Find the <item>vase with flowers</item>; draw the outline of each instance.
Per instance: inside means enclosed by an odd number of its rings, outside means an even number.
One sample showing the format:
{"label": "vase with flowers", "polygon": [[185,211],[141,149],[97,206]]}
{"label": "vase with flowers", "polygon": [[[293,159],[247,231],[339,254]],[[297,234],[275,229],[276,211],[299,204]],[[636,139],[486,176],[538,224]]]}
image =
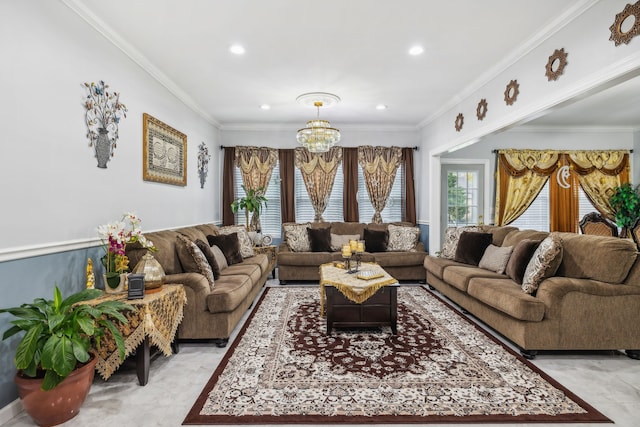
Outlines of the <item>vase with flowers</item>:
{"label": "vase with flowers", "polygon": [[112,222],[98,227],[98,233],[105,247],[105,254],[101,260],[105,270],[104,278],[106,292],[115,293],[124,291],[126,282],[126,273],[129,269],[129,260],[125,252],[127,244],[137,243],[142,247],[151,250],[156,250],[152,242],[146,239],[142,232],[140,227],[141,219],[134,213],[128,212],[123,215],[121,220]]}
{"label": "vase with flowers", "polygon": [[120,100],[120,93],[109,90],[109,85],[101,80],[97,84],[93,82],[89,83],[85,82],[84,85],[88,92],[85,103],[86,111],[85,118],[88,130],[87,136],[90,140],[90,146],[94,147],[95,153],[98,163],[98,168],[106,168],[107,163],[114,154],[118,137],[118,126],[122,117],[126,118],[127,107]]}

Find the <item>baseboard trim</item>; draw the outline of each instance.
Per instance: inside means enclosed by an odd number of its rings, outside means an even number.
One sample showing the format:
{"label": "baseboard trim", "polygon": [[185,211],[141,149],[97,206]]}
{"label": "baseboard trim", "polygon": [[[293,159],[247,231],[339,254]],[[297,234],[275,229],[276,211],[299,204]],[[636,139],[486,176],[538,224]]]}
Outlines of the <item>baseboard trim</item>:
{"label": "baseboard trim", "polygon": [[23,408],[21,404],[19,399],[17,399],[0,409],[0,425],[3,425],[23,411]]}

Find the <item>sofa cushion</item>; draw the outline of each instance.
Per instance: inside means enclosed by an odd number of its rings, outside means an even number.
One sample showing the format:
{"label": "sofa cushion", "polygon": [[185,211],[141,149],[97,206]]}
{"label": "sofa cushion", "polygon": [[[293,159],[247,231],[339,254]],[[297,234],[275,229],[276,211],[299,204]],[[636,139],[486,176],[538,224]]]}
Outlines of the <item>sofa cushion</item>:
{"label": "sofa cushion", "polygon": [[492,244],[496,246],[503,246],[504,238],[505,240],[506,235],[513,231],[517,231],[518,229],[517,227],[509,226],[499,226],[487,225],[483,225],[479,228],[484,232],[491,233],[493,237]]}
{"label": "sofa cushion", "polygon": [[508,262],[513,251],[513,247],[502,247],[492,244],[487,247],[483,256],[478,265],[481,268],[495,272],[502,275],[504,273]]}
{"label": "sofa cushion", "polygon": [[176,229],[175,231],[183,235],[193,242],[194,242],[199,239],[205,241],[206,241],[206,234],[204,234],[201,230],[196,227],[184,227],[182,228]]}
{"label": "sofa cushion", "polygon": [[[161,264],[164,270],[167,275],[183,273],[184,271],[180,262],[176,248],[177,237],[178,233],[172,230],[165,230],[163,231],[145,233],[145,237],[153,243],[157,250],[153,255],[156,260]],[[132,244],[126,246],[126,253],[129,258],[132,269],[142,258],[149,250],[141,247],[138,243]]]}
{"label": "sofa cushion", "polygon": [[467,265],[457,264],[458,265],[453,265],[446,268],[443,273],[443,280],[452,286],[464,292],[466,292],[471,279],[477,277],[482,277],[500,279],[504,279],[504,276],[490,271]]}
{"label": "sofa cushion", "polygon": [[332,252],[329,253],[325,252],[292,252],[280,251],[278,254],[278,265],[303,266],[318,266],[325,263],[332,262],[334,259],[334,253],[337,258],[341,258],[340,253]]}
{"label": "sofa cushion", "polygon": [[370,253],[377,252],[385,252],[388,244],[388,232],[384,231],[370,230],[366,227],[364,230],[365,250]]}
{"label": "sofa cushion", "polygon": [[542,321],[545,313],[545,304],[541,301],[533,296],[523,292],[520,286],[510,279],[498,279],[477,277],[470,280],[467,293],[471,296],[497,310],[523,321]]}
{"label": "sofa cushion", "polygon": [[219,234],[219,228],[214,224],[199,224],[201,225],[196,225],[195,228],[200,229],[198,230],[202,231],[205,236],[210,235],[215,235]]}
{"label": "sofa cushion", "polygon": [[466,226],[462,227],[448,227],[445,231],[445,238],[441,249],[440,256],[444,258],[451,259],[455,258],[456,251],[459,239],[461,233],[465,231],[469,231],[476,232],[481,231],[479,227],[475,226]]}
{"label": "sofa cushion", "polygon": [[257,254],[253,257],[247,258],[242,261],[242,264],[256,265],[260,268],[261,274],[265,274],[269,266],[269,257],[265,254]]}
{"label": "sofa cushion", "polygon": [[310,248],[312,252],[331,252],[331,228],[307,228],[307,231],[310,244]]}
{"label": "sofa cushion", "polygon": [[557,233],[552,233],[542,241],[534,253],[524,273],[522,284],[522,290],[529,294],[534,294],[541,282],[545,279],[555,274],[562,260],[563,249],[562,244],[562,240]]}
{"label": "sofa cushion", "polygon": [[240,251],[242,258],[246,258],[254,256],[253,246],[253,242],[248,233],[245,226],[239,225],[232,226],[224,226],[219,229],[219,234],[227,235],[231,234],[236,233],[239,241],[240,247]]}
{"label": "sofa cushion", "polygon": [[343,235],[331,233],[331,251],[340,251],[343,246],[348,244],[352,240],[361,240],[361,236],[358,234],[348,235]]}
{"label": "sofa cushion", "polygon": [[352,240],[362,240],[364,235],[365,224],[357,222],[334,222],[330,223],[333,234],[346,235],[358,235],[358,238]]}
{"label": "sofa cushion", "polygon": [[[393,267],[416,266],[423,266],[426,252],[420,252],[416,251],[412,252],[378,252],[371,254],[373,257],[376,263],[383,267]],[[363,256],[364,261],[364,257],[365,253]]]}
{"label": "sofa cushion", "polygon": [[418,227],[408,226],[399,226],[392,224],[388,225],[389,240],[387,248],[387,251],[415,251],[415,247],[420,235],[420,230]]}
{"label": "sofa cushion", "polygon": [[525,239],[540,241],[546,238],[550,233],[545,231],[527,230],[516,230],[508,233],[505,237],[503,241],[502,246],[514,246],[514,250],[518,242]]}
{"label": "sofa cushion", "polygon": [[202,252],[207,260],[211,268],[215,280],[219,277],[220,268],[217,263],[215,257],[214,253],[213,253],[210,245],[206,242],[200,239],[198,239],[194,242]]}
{"label": "sofa cushion", "polygon": [[291,250],[295,252],[307,252],[311,250],[307,229],[312,224],[308,223],[299,224],[293,223],[284,223],[283,226],[285,240]]}
{"label": "sofa cushion", "polygon": [[486,249],[492,243],[492,235],[488,233],[464,231],[460,235],[454,258],[455,261],[477,266],[483,255]]}
{"label": "sofa cushion", "polygon": [[445,258],[431,256],[427,255],[424,260],[424,266],[426,270],[440,279],[443,279],[443,275],[445,268],[454,265],[462,265],[456,261]]}
{"label": "sofa cushion", "polygon": [[538,240],[525,239],[520,241],[515,245],[506,267],[505,274],[518,284],[522,284],[522,280],[527,267],[530,260],[540,243]]}
{"label": "sofa cushion", "polygon": [[206,296],[206,303],[208,311],[212,313],[223,313],[230,312],[237,308],[248,296],[253,286],[253,284],[249,276],[245,275],[226,275],[220,277],[211,293]]}
{"label": "sofa cushion", "polygon": [[229,266],[241,262],[243,258],[240,249],[240,244],[237,233],[232,233],[230,234],[222,234],[215,236],[211,235],[207,236],[207,240],[210,245],[219,247],[224,255]]}
{"label": "sofa cushion", "polygon": [[184,272],[197,272],[204,276],[207,280],[211,289],[213,289],[215,283],[213,273],[210,265],[205,256],[195,243],[190,240],[182,234],[178,234],[176,247]]}
{"label": "sofa cushion", "polygon": [[221,271],[229,267],[225,256],[221,249],[216,245],[212,245],[211,250],[214,256],[216,263],[217,264],[219,269],[218,272],[218,276]]}

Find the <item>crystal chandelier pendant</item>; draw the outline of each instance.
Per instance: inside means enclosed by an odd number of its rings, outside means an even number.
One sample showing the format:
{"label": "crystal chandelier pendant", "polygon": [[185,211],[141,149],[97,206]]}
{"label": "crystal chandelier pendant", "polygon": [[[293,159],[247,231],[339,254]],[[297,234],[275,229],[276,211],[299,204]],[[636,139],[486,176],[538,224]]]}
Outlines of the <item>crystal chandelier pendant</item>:
{"label": "crystal chandelier pendant", "polygon": [[[298,130],[296,138],[298,142],[306,148],[310,153],[323,153],[328,151],[340,141],[340,133],[338,129],[332,128],[329,121],[319,119],[319,113],[320,109],[323,105],[323,101],[314,101],[313,105],[317,108],[318,114],[317,119],[308,121],[305,128]],[[336,96],[335,98],[339,100]]]}

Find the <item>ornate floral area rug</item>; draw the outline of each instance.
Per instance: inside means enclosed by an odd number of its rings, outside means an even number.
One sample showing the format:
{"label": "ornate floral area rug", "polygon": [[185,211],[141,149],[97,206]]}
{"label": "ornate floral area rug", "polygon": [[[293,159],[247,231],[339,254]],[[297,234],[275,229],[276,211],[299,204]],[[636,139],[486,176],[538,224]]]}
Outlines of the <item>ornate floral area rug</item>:
{"label": "ornate floral area rug", "polygon": [[319,311],[319,290],[315,287],[269,287],[185,419],[184,424],[258,424],[393,423],[566,422],[611,422],[607,418],[528,362],[463,317],[450,306],[422,287],[404,286],[398,289],[398,335],[392,335],[390,328],[350,329],[334,330],[330,336],[326,336],[326,324]]}

